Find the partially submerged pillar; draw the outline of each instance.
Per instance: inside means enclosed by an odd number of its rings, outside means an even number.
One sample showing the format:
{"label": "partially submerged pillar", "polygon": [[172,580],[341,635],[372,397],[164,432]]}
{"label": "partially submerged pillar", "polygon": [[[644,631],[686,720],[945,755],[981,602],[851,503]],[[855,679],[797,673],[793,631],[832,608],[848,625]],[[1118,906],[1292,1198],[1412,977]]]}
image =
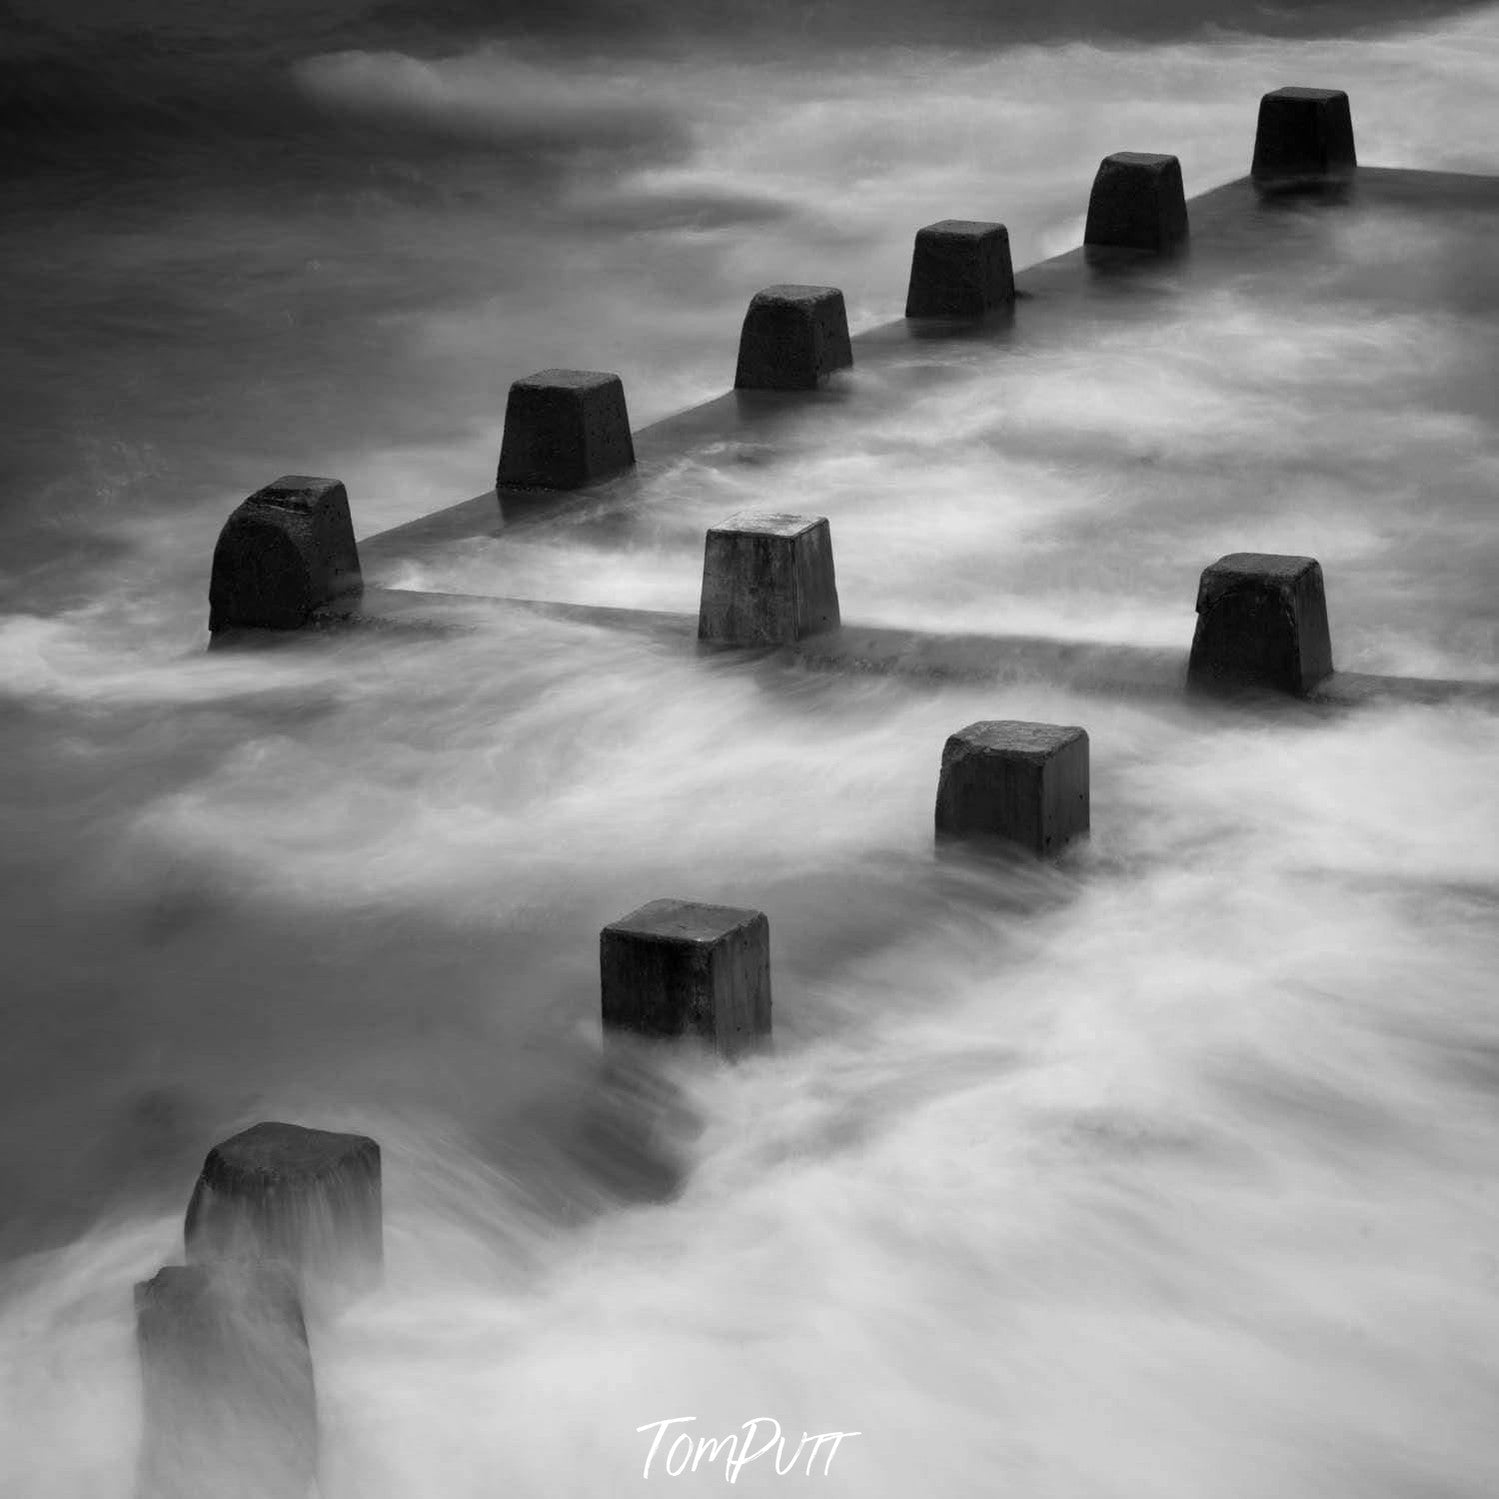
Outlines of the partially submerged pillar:
{"label": "partially submerged pillar", "polygon": [[1349,95],[1340,90],[1287,86],[1264,95],[1260,102],[1251,175],[1257,185],[1269,187],[1307,185],[1344,180],[1357,168]]}
{"label": "partially submerged pillar", "polygon": [[1042,856],[1058,853],[1070,840],[1090,830],[1089,737],[1081,727],[1017,721],[979,721],[948,737],[942,755],[935,819],[938,838],[996,839],[1015,844]]}
{"label": "partially submerged pillar", "polygon": [[616,373],[551,368],[516,381],[510,386],[497,477],[498,488],[574,489],[612,476],[634,465],[635,458],[622,381]]}
{"label": "partially submerged pillar", "polygon": [[207,1155],[187,1210],[185,1228],[187,1256],[194,1263],[254,1256],[286,1267],[303,1287],[365,1290],[379,1281],[383,1265],[380,1146],[369,1137],[310,1129],[283,1123],[259,1123],[213,1148]]}
{"label": "partially submerged pillar", "polygon": [[1097,171],[1090,195],[1084,241],[1089,246],[1128,248],[1163,253],[1183,243],[1188,235],[1188,218],[1179,159],[1173,155],[1121,152],[1105,157]]}
{"label": "partially submerged pillar", "polygon": [[771,1008],[768,921],[762,912],[670,899],[655,900],[602,929],[600,941],[602,1017],[605,1030],[625,1031],[647,1037],[696,1037],[729,1058],[752,1048],[771,1034]]}
{"label": "partially submerged pillar", "polygon": [[315,609],[338,598],[360,594],[362,577],[345,485],[334,479],[287,475],[251,495],[234,510],[220,532],[212,560],[209,631],[216,633],[233,628],[296,629],[307,623]]}
{"label": "partially submerged pillar", "polygon": [[698,633],[700,640],[739,645],[787,644],[818,631],[838,626],[840,617],[828,520],[824,517],[745,513],[707,531]]}
{"label": "partially submerged pillar", "polygon": [[1322,570],[1315,559],[1300,556],[1240,553],[1223,556],[1201,573],[1196,603],[1197,621],[1188,665],[1188,685],[1201,689],[1229,691],[1259,686],[1302,696],[1333,670]]}
{"label": "partially submerged pillar", "polygon": [[318,1445],[315,1383],[302,1311],[292,1278],[264,1264],[239,1262],[166,1267],[135,1287],[134,1296],[143,1399],[142,1441],[137,1470],[137,1499],[307,1499],[316,1480]]}
{"label": "partially submerged pillar", "polygon": [[811,390],[823,385],[834,371],[853,365],[844,298],[840,289],[822,286],[780,285],[763,289],[752,298],[742,326],[734,388],[749,390]]}
{"label": "partially submerged pillar", "polygon": [[1008,232],[1003,223],[943,220],[916,231],[905,313],[906,317],[979,317],[990,311],[1013,303],[1015,292]]}

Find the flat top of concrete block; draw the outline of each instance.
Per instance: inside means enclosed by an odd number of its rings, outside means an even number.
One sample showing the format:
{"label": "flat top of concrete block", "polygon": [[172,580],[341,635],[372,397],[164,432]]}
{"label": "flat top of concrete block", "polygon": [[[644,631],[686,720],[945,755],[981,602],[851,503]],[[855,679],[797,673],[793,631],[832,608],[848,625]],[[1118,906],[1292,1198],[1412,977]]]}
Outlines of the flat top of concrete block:
{"label": "flat top of concrete block", "polygon": [[1299,86],[1288,86],[1266,93],[1264,99],[1284,99],[1315,102],[1327,102],[1347,98],[1346,93],[1341,90]]}
{"label": "flat top of concrete block", "polygon": [[996,222],[947,219],[922,227],[917,234],[948,237],[979,238],[996,233],[1008,236],[1005,224]]}
{"label": "flat top of concrete block", "polygon": [[690,902],[669,898],[652,901],[607,926],[605,931],[693,943],[712,943],[752,923],[765,920],[763,913],[754,910]]}
{"label": "flat top of concrete block", "polygon": [[794,538],[827,523],[826,517],[765,513],[742,513],[710,528],[710,533],[749,533]]}
{"label": "flat top of concrete block", "polygon": [[615,373],[569,369],[546,369],[514,381],[512,388],[517,387],[540,389],[554,389],[559,388],[576,390],[591,389],[615,383],[622,383],[619,376]]}
{"label": "flat top of concrete block", "polygon": [[292,475],[287,475],[279,478],[249,496],[249,502],[300,508],[306,507],[331,491],[343,487],[341,481],[332,478]]}
{"label": "flat top of concrete block", "polygon": [[773,305],[812,305],[832,297],[841,297],[841,290],[837,287],[785,284],[764,288],[753,296],[750,307]]}
{"label": "flat top of concrete block", "polygon": [[980,721],[967,726],[951,736],[948,742],[999,752],[1017,758],[1041,761],[1080,738],[1086,740],[1086,732],[1080,727],[1020,721]]}
{"label": "flat top of concrete block", "polygon": [[351,1157],[378,1150],[376,1142],[365,1136],[317,1130],[278,1122],[261,1122],[215,1147],[211,1154],[225,1167],[240,1175],[248,1174],[276,1178],[289,1176],[316,1177],[335,1169]]}
{"label": "flat top of concrete block", "polygon": [[1316,560],[1310,557],[1276,554],[1237,553],[1221,557],[1204,571],[1215,575],[1265,578],[1280,581],[1294,581],[1311,568],[1318,566]]}
{"label": "flat top of concrete block", "polygon": [[1104,159],[1106,163],[1111,163],[1133,168],[1162,169],[1178,162],[1178,158],[1174,155],[1123,151],[1114,153]]}

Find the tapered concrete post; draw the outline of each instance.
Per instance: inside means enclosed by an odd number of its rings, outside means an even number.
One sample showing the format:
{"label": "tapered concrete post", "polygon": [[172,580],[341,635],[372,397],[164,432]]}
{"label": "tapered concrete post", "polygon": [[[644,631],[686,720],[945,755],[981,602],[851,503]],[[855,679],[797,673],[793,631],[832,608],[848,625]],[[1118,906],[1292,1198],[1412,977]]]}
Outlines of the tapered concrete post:
{"label": "tapered concrete post", "polygon": [[552,368],[515,381],[509,391],[496,487],[572,489],[613,476],[634,464],[635,459],[622,382],[617,374]]}
{"label": "tapered concrete post", "polygon": [[829,527],[827,518],[745,513],[707,531],[698,633],[701,640],[740,645],[786,644],[839,624],[840,618]]}
{"label": "tapered concrete post", "polygon": [[1198,616],[1189,660],[1188,681],[1193,688],[1231,691],[1247,687],[1265,687],[1301,696],[1333,671],[1322,571],[1317,561],[1308,557],[1268,554],[1229,554],[1206,568],[1200,578],[1196,607]]}
{"label": "tapered concrete post", "polygon": [[734,388],[748,390],[811,390],[823,385],[834,371],[851,366],[853,361],[843,294],[836,287],[780,285],[764,289],[752,298],[742,328]]}
{"label": "tapered concrete post", "polygon": [[1288,86],[1264,95],[1260,102],[1251,174],[1257,185],[1269,187],[1307,185],[1346,179],[1356,169],[1356,155],[1348,94],[1339,90]]}
{"label": "tapered concrete post", "polygon": [[242,1262],[167,1267],[135,1287],[137,1342],[142,1377],[143,1423],[135,1499],[307,1499],[316,1480],[318,1449],[315,1383],[302,1312],[292,1279],[262,1264]]}
{"label": "tapered concrete post", "polygon": [[383,1263],[380,1149],[369,1137],[315,1130],[282,1123],[259,1123],[213,1148],[207,1156],[187,1210],[185,1228],[187,1256],[193,1263],[254,1256],[287,1267],[304,1289],[362,1291],[379,1281]]}
{"label": "tapered concrete post", "polygon": [[695,1036],[729,1058],[751,1049],[771,1033],[771,998],[767,917],[756,911],[666,899],[651,902],[604,928],[600,940],[602,1015],[605,1030],[622,1030],[648,1037]]}
{"label": "tapered concrete post", "polygon": [[1087,832],[1090,826],[1089,739],[1080,727],[1013,721],[979,721],[948,737],[942,755],[935,819],[938,838],[997,839],[1016,844],[1042,856],[1056,854],[1072,839]]}
{"label": "tapered concrete post", "polygon": [[1091,190],[1084,240],[1088,246],[1129,248],[1164,253],[1184,242],[1188,235],[1188,218],[1179,159],[1174,156],[1121,151],[1103,159]]}
{"label": "tapered concrete post", "polygon": [[236,508],[220,532],[212,560],[209,631],[216,633],[233,628],[294,629],[306,624],[316,608],[341,597],[358,595],[362,590],[362,577],[345,485],[333,479],[286,475],[250,496]]}
{"label": "tapered concrete post", "polygon": [[976,317],[1013,303],[1015,291],[1008,233],[1003,223],[946,220],[922,228],[916,233],[905,313],[906,317]]}

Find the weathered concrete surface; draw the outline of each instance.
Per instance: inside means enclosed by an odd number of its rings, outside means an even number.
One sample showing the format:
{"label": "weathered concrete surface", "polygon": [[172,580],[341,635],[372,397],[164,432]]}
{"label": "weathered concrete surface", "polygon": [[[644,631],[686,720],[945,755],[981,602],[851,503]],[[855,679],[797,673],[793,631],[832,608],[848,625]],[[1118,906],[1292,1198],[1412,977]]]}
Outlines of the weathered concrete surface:
{"label": "weathered concrete surface", "polygon": [[935,814],[938,838],[992,838],[1021,845],[1041,857],[1059,853],[1070,840],[1087,832],[1090,825],[1089,739],[1080,727],[1016,721],[982,721],[971,724],[949,737],[943,749]]}
{"label": "weathered concrete surface", "polygon": [[1301,696],[1334,671],[1322,571],[1313,558],[1269,554],[1237,553],[1222,557],[1202,572],[1196,602],[1198,618],[1189,659],[1188,683],[1198,690],[1231,691],[1246,687],[1267,687]]}
{"label": "weathered concrete surface", "polygon": [[357,595],[363,582],[345,485],[333,479],[286,475],[250,496],[237,507],[222,528],[213,555],[210,585],[210,631],[216,633],[238,627],[296,629],[306,623],[315,608],[336,598]]}
{"label": "weathered concrete surface", "polygon": [[137,1470],[136,1499],[305,1499],[316,1481],[318,1454],[316,1391],[303,1314],[292,1278],[253,1261],[168,1267],[135,1287],[135,1310],[143,1396],[143,1434]]}
{"label": "weathered concrete surface", "polygon": [[731,645],[790,644],[806,636],[838,626],[840,618],[829,524],[826,518],[768,514],[741,514],[709,530],[706,537],[698,632],[699,640]]}
{"label": "weathered concrete surface", "polygon": [[824,286],[778,285],[761,290],[751,300],[742,326],[734,385],[737,390],[776,391],[816,390],[837,370],[849,367],[853,361],[844,298],[840,289]]}
{"label": "weathered concrete surface", "polygon": [[185,1236],[188,1259],[195,1263],[251,1256],[286,1266],[305,1288],[364,1290],[378,1281],[383,1265],[381,1158],[378,1143],[367,1137],[267,1121],[254,1126],[209,1150],[186,1213]]}
{"label": "weathered concrete surface", "polygon": [[1098,168],[1090,195],[1084,238],[1085,246],[1167,252],[1181,244],[1188,237],[1188,216],[1179,159],[1175,156],[1121,151],[1105,158]]}
{"label": "weathered concrete surface", "polygon": [[622,1030],[646,1037],[695,1036],[730,1058],[763,1043],[772,1030],[768,922],[763,912],[669,899],[649,903],[602,929],[600,940],[602,1015],[605,1030]]}
{"label": "weathered concrete surface", "polygon": [[1002,223],[945,219],[916,231],[905,312],[908,318],[941,317],[979,317],[1014,302],[1015,288],[1008,232]]}
{"label": "weathered concrete surface", "polygon": [[1263,95],[1260,104],[1250,176],[1262,187],[1289,187],[1351,177],[1357,164],[1349,97],[1344,91],[1318,88],[1287,87]]}
{"label": "weathered concrete surface", "polygon": [[552,368],[513,382],[508,397],[501,451],[497,472],[497,486],[527,489],[572,489],[609,477],[633,465],[635,458],[622,381],[617,374]]}

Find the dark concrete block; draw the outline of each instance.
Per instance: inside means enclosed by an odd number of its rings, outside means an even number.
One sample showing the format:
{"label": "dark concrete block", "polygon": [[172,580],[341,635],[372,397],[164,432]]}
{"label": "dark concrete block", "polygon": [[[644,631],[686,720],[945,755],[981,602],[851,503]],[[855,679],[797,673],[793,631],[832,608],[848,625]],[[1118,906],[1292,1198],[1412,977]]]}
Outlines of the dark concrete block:
{"label": "dark concrete block", "polygon": [[266,1265],[242,1263],[166,1267],[134,1290],[143,1397],[143,1430],[137,1473],[137,1499],[306,1499],[316,1481],[318,1454],[316,1391],[304,1320],[293,1280]]}
{"label": "dark concrete block", "polygon": [[1309,183],[1350,176],[1357,165],[1349,100],[1344,91],[1288,86],[1265,95],[1261,98],[1251,173],[1256,183],[1266,185]]}
{"label": "dark concrete block", "polygon": [[572,489],[609,477],[633,465],[635,458],[622,381],[615,373],[554,369],[542,371],[512,383],[508,398],[496,487]]}
{"label": "dark concrete block", "polygon": [[210,630],[215,633],[232,628],[296,629],[306,623],[315,608],[337,598],[361,593],[362,577],[345,485],[333,479],[286,475],[250,496],[235,509],[221,531],[214,551],[210,587]]}
{"label": "dark concrete block", "polygon": [[1179,160],[1174,156],[1120,151],[1102,160],[1091,190],[1085,233],[1085,244],[1165,252],[1182,243],[1188,237],[1188,218]]}
{"label": "dark concrete block", "polygon": [[905,313],[906,317],[976,317],[1014,301],[1015,290],[1007,227],[998,223],[946,220],[922,228],[916,233]]}
{"label": "dark concrete block", "polygon": [[1221,558],[1202,572],[1196,603],[1198,617],[1189,662],[1188,683],[1197,688],[1233,690],[1249,686],[1268,687],[1300,696],[1333,671],[1323,578],[1318,562],[1308,557],[1261,554],[1232,554]]}
{"label": "dark concrete block", "polygon": [[369,1137],[308,1129],[283,1123],[259,1123],[210,1150],[187,1209],[185,1230],[188,1259],[193,1262],[256,1256],[287,1266],[304,1286],[367,1288],[379,1280],[383,1263],[380,1149]]}
{"label": "dark concrete block", "polygon": [[1041,856],[1058,853],[1071,838],[1089,831],[1089,738],[1083,728],[1014,721],[983,721],[971,724],[948,738],[943,751],[936,807],[936,829],[939,836],[992,837],[1018,844]]}
{"label": "dark concrete block", "polygon": [[768,514],[741,514],[707,531],[698,634],[701,640],[740,645],[790,643],[815,632],[838,626],[840,618],[829,527],[827,518]]}
{"label": "dark concrete block", "polygon": [[756,911],[664,899],[651,902],[603,929],[600,944],[603,1027],[651,1037],[695,1036],[729,1057],[741,1053],[771,1034],[771,999],[767,917]]}
{"label": "dark concrete block", "polygon": [[768,390],[805,390],[820,387],[834,371],[853,364],[843,293],[832,287],[781,285],[764,289],[751,300],[742,328],[735,382],[735,389]]}

